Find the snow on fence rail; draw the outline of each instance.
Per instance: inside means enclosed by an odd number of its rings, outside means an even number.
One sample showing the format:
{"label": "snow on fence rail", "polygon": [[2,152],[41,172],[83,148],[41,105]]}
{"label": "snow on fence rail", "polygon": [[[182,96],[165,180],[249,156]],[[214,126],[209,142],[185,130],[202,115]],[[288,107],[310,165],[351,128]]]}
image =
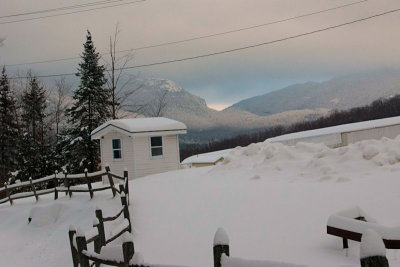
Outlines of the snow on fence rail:
{"label": "snow on fence rail", "polygon": [[[3,187],[0,188],[0,194],[5,192],[6,197],[0,200],[0,205],[9,201],[12,206],[13,200],[35,196],[37,202],[40,195],[54,193],[54,199],[58,199],[58,192],[64,192],[71,197],[73,192],[89,192],[91,198],[93,198],[94,192],[111,189],[114,197],[121,189],[116,189],[113,178],[123,181],[124,185],[125,194],[129,194],[128,177],[128,171],[124,170],[124,175],[120,176],[111,172],[109,166],[105,166],[105,170],[96,171],[98,172],[88,173],[86,169],[84,173],[78,174],[56,173],[52,175],[37,179],[18,183],[10,184],[5,183]],[[105,175],[107,175],[110,184],[94,188],[92,186],[92,182],[100,178]],[[39,190],[35,186],[39,184],[47,183],[52,182],[53,187]],[[85,183],[77,185],[72,185],[73,181],[76,181],[77,179],[84,180]],[[28,189],[29,191],[14,193],[12,193],[18,189]],[[87,189],[80,186],[82,185],[87,185]]]}

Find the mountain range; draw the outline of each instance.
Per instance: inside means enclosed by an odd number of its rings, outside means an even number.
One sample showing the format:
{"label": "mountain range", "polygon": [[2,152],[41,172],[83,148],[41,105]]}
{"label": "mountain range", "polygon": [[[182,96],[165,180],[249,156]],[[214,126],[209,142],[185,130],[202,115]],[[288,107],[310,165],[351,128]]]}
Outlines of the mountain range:
{"label": "mountain range", "polygon": [[[400,72],[392,70],[350,75],[339,77],[323,82],[310,82],[294,85],[262,95],[243,100],[222,111],[217,111],[208,107],[205,100],[189,92],[170,80],[155,78],[142,78],[137,81],[141,88],[132,97],[130,101],[133,105],[145,105],[150,106],[161,96],[165,94],[165,108],[162,116],[184,122],[188,127],[188,134],[182,137],[183,141],[189,143],[204,143],[210,140],[217,140],[255,131],[277,125],[286,125],[305,120],[311,120],[323,115],[334,109],[345,109],[368,104],[377,99],[388,97],[400,93]],[[145,108],[144,114],[151,117],[151,109]]]}
{"label": "mountain range", "polygon": [[261,116],[265,116],[290,110],[307,109],[316,109],[321,108],[342,110],[369,104],[373,101],[378,99],[392,96],[400,93],[400,71],[393,70],[380,71],[350,75],[334,78],[324,82],[309,82],[292,85],[282,89],[243,100],[229,107],[250,112]]}

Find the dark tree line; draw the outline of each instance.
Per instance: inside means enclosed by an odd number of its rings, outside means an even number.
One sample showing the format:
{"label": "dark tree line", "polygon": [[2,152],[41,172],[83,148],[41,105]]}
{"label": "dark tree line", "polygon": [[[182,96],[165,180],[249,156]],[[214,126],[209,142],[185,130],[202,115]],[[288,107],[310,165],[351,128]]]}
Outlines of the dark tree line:
{"label": "dark tree line", "polygon": [[240,135],[236,137],[218,141],[210,141],[208,144],[202,145],[185,144],[181,146],[181,151],[180,155],[182,160],[192,155],[232,148],[239,146],[246,146],[252,143],[261,142],[269,138],[285,134],[334,126],[343,124],[352,123],[398,116],[400,116],[400,94],[387,99],[380,99],[375,101],[369,105],[354,108],[347,110],[334,110],[329,115],[310,121],[301,122],[288,126],[275,126],[264,129],[260,129],[258,132],[251,134]]}
{"label": "dark tree line", "polygon": [[119,104],[120,99],[112,97],[115,92],[106,86],[105,67],[100,62],[101,57],[95,48],[90,32],[88,30],[84,48],[78,68],[79,86],[73,92],[71,104],[69,104],[66,97],[68,86],[63,79],[56,82],[53,90],[49,90],[32,74],[28,73],[28,79],[21,81],[15,81],[8,78],[5,67],[2,71],[0,81],[0,188],[5,182],[11,183],[44,177],[58,171],[66,171],[70,173],[79,173],[87,169],[91,172],[98,170],[99,166],[99,145],[98,140],[91,140],[91,132],[106,121],[117,116],[117,112],[111,113],[111,107]]}

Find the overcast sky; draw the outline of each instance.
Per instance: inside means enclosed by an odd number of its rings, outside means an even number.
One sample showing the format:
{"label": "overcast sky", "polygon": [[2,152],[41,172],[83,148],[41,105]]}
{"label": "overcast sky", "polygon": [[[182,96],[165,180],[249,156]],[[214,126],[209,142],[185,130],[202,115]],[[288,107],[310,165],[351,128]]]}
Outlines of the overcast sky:
{"label": "overcast sky", "polygon": [[[0,49],[0,65],[77,56],[81,52],[87,29],[91,30],[97,50],[103,53],[107,48],[109,36],[113,33],[116,23],[120,24],[119,49],[126,49],[173,41],[246,27],[321,10],[357,1],[353,0],[149,0],[139,3],[81,13],[10,24],[0,24],[0,38],[6,38]],[[335,76],[384,68],[398,68],[400,64],[400,12],[367,21],[324,32],[279,43],[222,55],[166,65],[130,70],[144,77],[155,77],[171,79],[189,91],[204,98],[210,106],[219,108],[245,98],[264,93],[298,82],[325,80]],[[132,65],[149,63],[220,51],[274,40],[368,16],[400,7],[399,0],[370,0],[363,3],[317,15],[241,32],[168,46],[136,51]],[[0,0],[0,16],[98,1],[94,0]],[[77,60],[17,67],[22,72],[29,68],[38,75],[76,71]],[[19,19],[26,17],[11,17],[0,21]],[[9,71],[13,72],[18,69],[9,67]]]}

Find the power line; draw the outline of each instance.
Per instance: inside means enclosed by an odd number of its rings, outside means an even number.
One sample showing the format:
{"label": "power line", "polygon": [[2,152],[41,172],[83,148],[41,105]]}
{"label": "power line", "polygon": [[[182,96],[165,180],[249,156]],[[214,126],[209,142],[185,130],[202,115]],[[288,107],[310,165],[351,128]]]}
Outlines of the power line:
{"label": "power line", "polygon": [[[313,12],[283,19],[265,23],[236,29],[217,33],[199,36],[180,40],[169,42],[167,42],[151,45],[116,51],[118,53],[131,51],[135,51],[153,48],[187,42],[224,35],[230,34],[238,32],[271,25],[289,21],[326,12],[358,4],[369,1],[367,0],[360,1],[354,2],[347,4],[338,6],[331,8]],[[64,61],[79,59],[81,57],[68,57],[62,58],[49,60],[37,61],[22,63],[10,64],[4,66],[8,67],[12,67],[24,65],[41,64],[46,63],[50,63]],[[101,53],[101,55],[105,55],[108,53]]]}
{"label": "power line", "polygon": [[[73,14],[91,11],[109,8],[114,7],[122,6],[126,5],[133,4],[146,1],[147,0],[134,0],[136,1],[132,1],[125,3],[123,3],[112,5],[101,7],[94,8],[83,10],[74,11],[63,13],[51,15],[42,16],[33,18],[29,18],[17,20],[2,22],[0,22],[0,25],[28,21],[37,20],[46,18],[55,17]],[[120,0],[122,1],[124,0]]]}
{"label": "power line", "polygon": [[[400,11],[400,8],[396,9],[373,15],[359,19],[327,27],[287,37],[266,42],[256,44],[237,48],[215,52],[206,54],[189,57],[151,63],[138,65],[116,69],[116,70],[133,69],[152,66],[161,65],[191,60],[208,57],[224,54],[240,51],[262,46],[268,45],[285,41],[318,33],[338,28],[360,22],[368,20],[386,15]],[[65,73],[63,74],[41,75],[35,77],[39,78],[43,78],[63,76],[69,76],[77,74],[75,73]],[[21,79],[28,78],[30,77],[13,77],[12,79]]]}
{"label": "power line", "polygon": [[100,5],[123,1],[124,0],[101,0],[103,1],[89,2],[91,3],[80,4],[62,7],[34,11],[22,13],[18,13],[9,15],[6,15],[0,16],[0,19],[12,17],[23,16],[31,15],[36,14],[40,14],[49,12],[60,11],[69,9],[73,9],[91,6]]}

